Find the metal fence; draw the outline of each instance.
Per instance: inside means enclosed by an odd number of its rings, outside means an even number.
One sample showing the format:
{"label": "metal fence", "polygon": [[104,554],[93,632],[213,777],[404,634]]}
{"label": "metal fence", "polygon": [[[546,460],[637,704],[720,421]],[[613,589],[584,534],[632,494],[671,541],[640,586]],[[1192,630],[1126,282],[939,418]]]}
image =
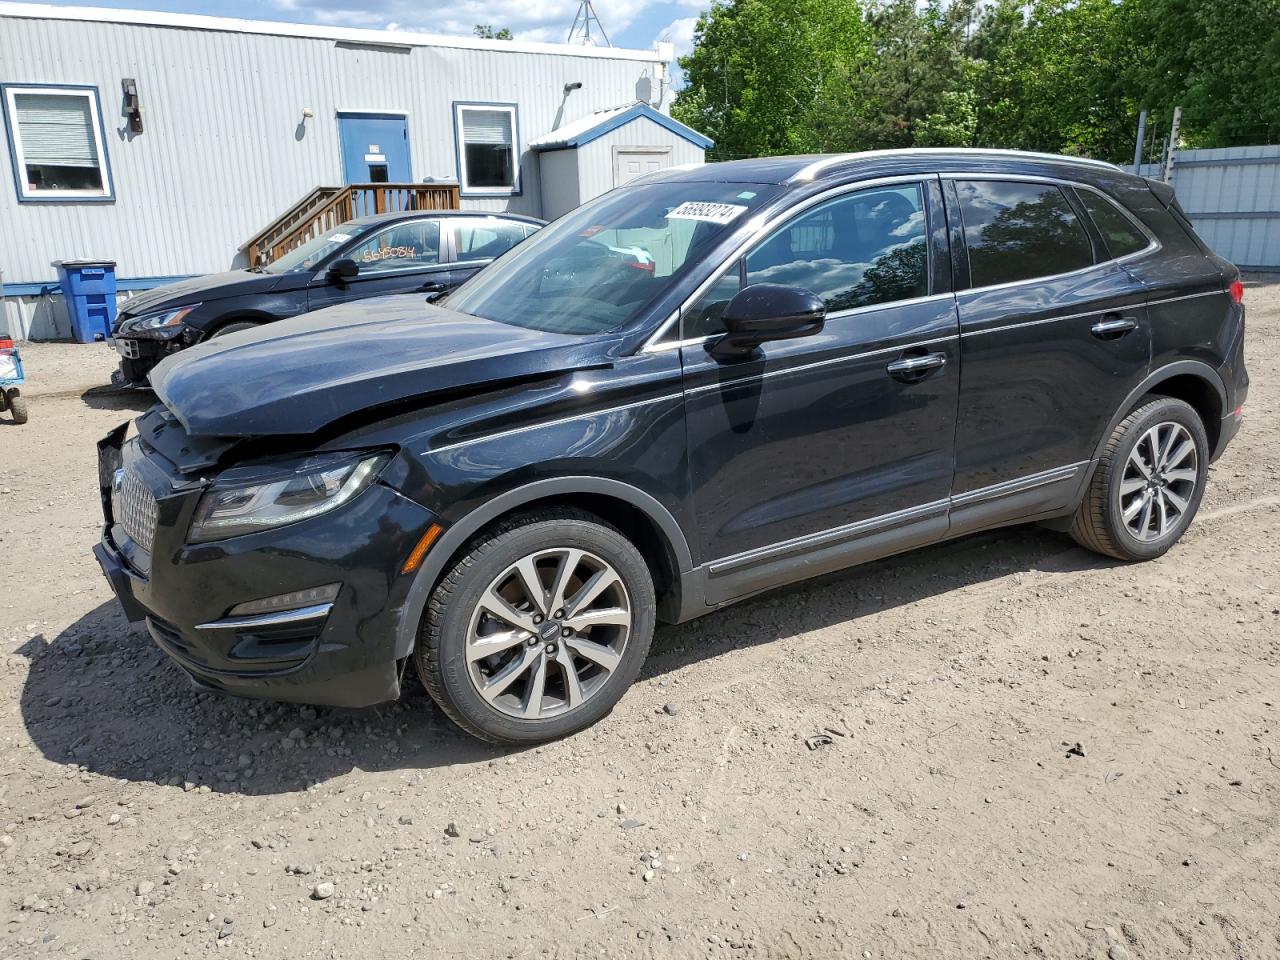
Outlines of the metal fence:
{"label": "metal fence", "polygon": [[[1179,202],[1190,218],[1200,236],[1218,253],[1245,270],[1280,270],[1280,145],[1238,147],[1179,151],[1175,153],[1172,180]],[[1141,175],[1157,178],[1161,175],[1161,166],[1148,164],[1141,167]]]}

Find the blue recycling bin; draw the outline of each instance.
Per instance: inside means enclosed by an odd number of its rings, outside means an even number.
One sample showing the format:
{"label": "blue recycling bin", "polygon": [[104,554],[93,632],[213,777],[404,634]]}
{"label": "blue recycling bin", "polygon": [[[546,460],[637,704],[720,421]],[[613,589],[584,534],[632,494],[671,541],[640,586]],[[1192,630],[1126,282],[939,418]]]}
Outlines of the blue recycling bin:
{"label": "blue recycling bin", "polygon": [[116,262],[99,260],[70,260],[57,262],[60,286],[65,299],[74,339],[81,344],[104,340],[109,337],[116,318]]}

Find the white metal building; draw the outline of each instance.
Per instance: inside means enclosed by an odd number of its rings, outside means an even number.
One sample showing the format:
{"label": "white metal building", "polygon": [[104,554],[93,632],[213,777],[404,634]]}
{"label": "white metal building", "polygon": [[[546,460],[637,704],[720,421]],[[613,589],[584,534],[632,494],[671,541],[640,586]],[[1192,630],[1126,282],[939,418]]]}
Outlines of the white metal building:
{"label": "white metal building", "polygon": [[55,261],[88,258],[114,259],[122,292],[244,264],[249,241],[319,188],[356,183],[457,183],[460,206],[552,217],[646,170],[701,160],[709,141],[668,117],[670,44],[644,51],[336,28],[173,14],[0,2],[0,86],[5,146],[0,152],[0,274],[5,300],[0,326],[17,336],[53,337],[66,330],[58,300]]}

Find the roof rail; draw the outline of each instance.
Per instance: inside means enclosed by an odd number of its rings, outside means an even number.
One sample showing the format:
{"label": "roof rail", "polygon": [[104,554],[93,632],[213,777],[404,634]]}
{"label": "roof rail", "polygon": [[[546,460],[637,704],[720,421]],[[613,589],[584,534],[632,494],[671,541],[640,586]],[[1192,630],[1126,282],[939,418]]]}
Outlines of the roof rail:
{"label": "roof rail", "polygon": [[1100,167],[1112,170],[1121,170],[1118,166],[1109,162],[1095,159],[1029,151],[1021,151],[985,148],[899,148],[867,151],[827,156],[813,162],[791,176],[787,183],[810,182],[832,167],[857,160],[899,156],[910,156],[922,154],[1012,158],[1019,157],[1072,163]]}

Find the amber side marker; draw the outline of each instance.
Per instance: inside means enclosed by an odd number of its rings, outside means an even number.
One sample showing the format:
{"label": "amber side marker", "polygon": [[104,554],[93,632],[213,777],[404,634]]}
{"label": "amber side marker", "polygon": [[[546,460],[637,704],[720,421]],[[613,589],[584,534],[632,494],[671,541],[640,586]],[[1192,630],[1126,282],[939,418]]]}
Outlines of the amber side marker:
{"label": "amber side marker", "polygon": [[419,569],[427,553],[443,531],[443,527],[433,523],[426,530],[402,566],[401,572],[405,574],[412,573]]}

